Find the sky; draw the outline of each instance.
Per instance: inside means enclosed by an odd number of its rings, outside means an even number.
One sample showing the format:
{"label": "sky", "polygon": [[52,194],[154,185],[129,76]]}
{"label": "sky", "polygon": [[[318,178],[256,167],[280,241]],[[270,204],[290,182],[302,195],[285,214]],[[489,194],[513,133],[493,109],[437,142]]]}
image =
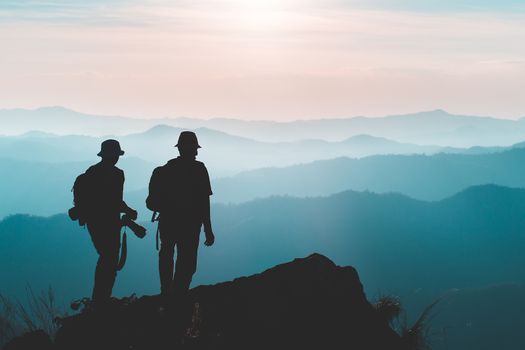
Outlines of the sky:
{"label": "sky", "polygon": [[515,118],[525,117],[525,0],[254,0],[89,0],[1,0],[0,8],[0,108],[31,108],[58,105],[88,113],[145,117],[175,117],[261,119],[285,120],[350,117],[359,115],[376,116],[440,109],[460,114]]}

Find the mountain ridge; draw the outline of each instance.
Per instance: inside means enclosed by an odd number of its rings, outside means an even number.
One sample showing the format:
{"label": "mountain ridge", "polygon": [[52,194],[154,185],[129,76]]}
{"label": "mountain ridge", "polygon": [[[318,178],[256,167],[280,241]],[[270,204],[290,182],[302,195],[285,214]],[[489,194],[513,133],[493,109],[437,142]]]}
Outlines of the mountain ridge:
{"label": "mountain ridge", "polygon": [[356,117],[329,119],[282,121],[248,121],[239,119],[223,118],[198,119],[186,118],[157,118],[145,119],[115,116],[101,116],[82,113],[67,109],[54,107],[30,110],[24,109],[0,110],[0,120],[9,121],[8,126],[3,132],[9,134],[18,134],[34,129],[49,132],[90,134],[99,136],[111,134],[120,135],[143,130],[156,124],[168,124],[177,127],[195,129],[199,127],[205,127],[261,141],[279,142],[315,138],[319,138],[331,141],[340,141],[350,136],[365,133],[410,143],[435,144],[440,146],[467,147],[478,145],[488,146],[496,144],[507,145],[521,141],[525,132],[525,124],[522,119],[515,120],[451,114],[442,110],[378,117]]}
{"label": "mountain ridge", "polygon": [[[272,197],[235,205],[213,205],[212,212],[217,242],[213,249],[202,249],[199,253],[199,268],[194,280],[196,284],[212,284],[259,272],[280,263],[315,251],[329,257],[339,266],[355,266],[368,296],[374,297],[386,294],[399,295],[412,318],[437,298],[449,295],[450,291],[459,290],[460,296],[442,300],[438,312],[444,307],[447,316],[435,323],[442,329],[457,324],[457,330],[450,330],[452,339],[458,339],[463,331],[468,333],[462,348],[445,343],[435,349],[459,349],[472,348],[490,350],[488,346],[475,346],[480,335],[475,330],[491,330],[524,342],[520,328],[502,328],[498,319],[489,319],[466,328],[464,322],[474,315],[502,315],[494,311],[497,306],[511,307],[511,301],[491,300],[492,292],[475,297],[479,290],[511,282],[523,285],[525,230],[525,189],[515,189],[492,185],[484,185],[470,188],[442,201],[430,202],[415,200],[399,194],[380,194],[348,191],[328,197],[310,198]],[[0,220],[0,265],[4,266],[2,292],[12,295],[23,295],[26,282],[30,281],[35,290],[46,289],[51,284],[59,297],[67,296],[67,301],[89,295],[96,254],[86,230],[70,220],[65,213],[47,218],[19,215]],[[155,225],[143,221],[149,232],[143,240],[139,240],[128,231],[128,264],[119,274],[115,288],[115,296],[129,295],[130,291],[150,295],[158,293],[158,280],[155,272],[158,255],[155,249]],[[524,288],[496,294],[516,297]],[[468,301],[471,297],[484,302],[474,308]],[[522,313],[512,313],[513,319],[522,320]],[[456,309],[467,312],[460,315]],[[36,270],[34,260],[39,262]],[[513,350],[521,348],[508,346]]]}
{"label": "mountain ridge", "polygon": [[525,179],[519,175],[525,173],[525,148],[515,148],[504,151],[484,154],[453,154],[440,153],[433,155],[377,155],[356,159],[341,157],[282,167],[269,167],[242,172],[231,177],[221,178],[214,181],[214,192],[222,201],[235,203],[273,195],[314,196],[336,193],[349,189],[360,191],[369,190],[373,192],[400,192],[417,199],[434,200],[443,199],[470,186],[491,183],[511,187],[525,187]]}
{"label": "mountain ridge", "polygon": [[[334,258],[338,264],[349,264],[357,267],[365,278],[366,284],[372,289],[380,285],[378,278],[382,277],[385,288],[418,287],[420,269],[412,267],[403,272],[403,264],[411,264],[410,260],[427,254],[444,266],[421,264],[421,269],[440,270],[463,256],[470,256],[482,266],[487,263],[479,252],[499,251],[509,244],[506,259],[491,265],[506,266],[506,270],[499,271],[496,279],[493,275],[469,272],[468,278],[457,267],[455,273],[439,274],[447,288],[456,287],[464,281],[479,279],[485,281],[501,282],[518,272],[523,256],[519,251],[521,239],[517,233],[525,229],[525,190],[486,185],[463,191],[450,199],[437,202],[418,201],[399,194],[380,194],[348,191],[328,197],[310,198],[272,197],[235,205],[213,204],[212,210],[215,221],[215,231],[220,234],[217,250],[203,252],[205,270],[210,268],[211,275],[197,276],[199,282],[233,277],[224,271],[236,274],[252,273],[254,268],[261,269],[293,255],[304,255],[307,250],[315,250]],[[43,232],[41,238],[29,240],[26,250],[51,244],[42,254],[60,257],[55,250],[65,245],[73,252],[60,252],[65,255],[59,261],[67,259],[68,254],[78,255],[82,251],[89,252],[86,258],[94,254],[86,231],[73,222],[64,213],[46,218],[22,215],[9,216],[0,222],[0,244],[5,266],[14,263],[18,249],[9,249],[29,233],[36,238]],[[151,232],[143,242],[133,238],[129,239],[129,263],[140,275],[155,258],[154,245],[155,226],[148,222],[142,222]],[[411,273],[414,281],[382,276],[395,261],[398,266],[398,274]],[[143,278],[146,289],[138,292],[147,292],[156,279],[150,276]],[[124,272],[124,287],[134,285],[128,270]],[[213,258],[222,260],[222,270],[208,264]],[[20,262],[17,270],[25,272],[25,263]],[[240,257],[245,257],[245,264],[239,264]],[[400,252],[389,250],[388,247],[396,247]],[[444,256],[440,251],[449,251]],[[500,204],[505,209],[497,209]],[[239,246],[245,247],[237,252]]]}

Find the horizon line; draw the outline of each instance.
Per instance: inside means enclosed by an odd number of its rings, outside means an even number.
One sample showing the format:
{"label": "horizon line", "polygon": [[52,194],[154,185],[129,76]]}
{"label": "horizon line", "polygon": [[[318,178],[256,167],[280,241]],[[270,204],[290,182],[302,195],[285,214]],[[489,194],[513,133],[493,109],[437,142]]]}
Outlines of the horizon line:
{"label": "horizon line", "polygon": [[307,122],[356,119],[382,119],[395,117],[410,116],[421,114],[442,113],[450,116],[476,118],[483,118],[507,121],[519,121],[525,118],[525,115],[515,118],[505,117],[500,117],[489,115],[468,114],[449,112],[448,110],[440,108],[416,111],[414,112],[398,113],[383,115],[361,115],[334,117],[325,117],[298,119],[281,120],[271,119],[246,119],[239,117],[207,117],[185,116],[161,116],[145,117],[115,114],[100,114],[80,111],[73,108],[60,105],[50,105],[31,108],[17,107],[0,107],[0,112],[19,111],[31,111],[35,112],[41,110],[48,110],[55,109],[90,116],[108,118],[119,118],[148,121],[161,120],[191,120],[210,121],[219,120],[249,122],[277,123],[284,124],[298,122]]}

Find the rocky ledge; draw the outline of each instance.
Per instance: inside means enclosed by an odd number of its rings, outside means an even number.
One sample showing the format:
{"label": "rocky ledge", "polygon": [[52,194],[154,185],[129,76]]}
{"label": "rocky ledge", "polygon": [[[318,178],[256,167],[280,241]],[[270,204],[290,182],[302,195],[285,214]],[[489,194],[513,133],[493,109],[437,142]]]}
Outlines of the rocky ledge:
{"label": "rocky ledge", "polygon": [[[330,259],[318,254],[276,266],[259,274],[214,285],[196,287],[190,291],[189,309],[190,321],[182,325],[177,315],[185,313],[175,308],[172,312],[160,312],[161,300],[157,295],[122,300],[103,312],[85,310],[77,315],[62,319],[60,328],[53,344],[41,336],[32,335],[31,340],[40,339],[47,349],[273,349],[299,349],[394,350],[401,349],[401,339],[380,316],[366,299],[358,274],[354,268],[337,266]],[[27,349],[34,346],[24,342],[24,337],[19,337],[12,342],[8,349]]]}

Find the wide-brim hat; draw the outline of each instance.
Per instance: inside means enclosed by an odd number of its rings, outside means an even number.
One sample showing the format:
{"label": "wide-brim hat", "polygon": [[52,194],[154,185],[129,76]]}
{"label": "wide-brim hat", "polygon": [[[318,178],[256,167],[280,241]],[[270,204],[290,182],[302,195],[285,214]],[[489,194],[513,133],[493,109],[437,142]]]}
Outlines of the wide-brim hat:
{"label": "wide-brim hat", "polygon": [[196,148],[201,148],[201,146],[199,145],[197,137],[195,133],[190,131],[184,131],[180,133],[179,137],[178,142],[175,146],[176,147],[185,147],[192,146]]}
{"label": "wide-brim hat", "polygon": [[102,142],[100,151],[97,155],[101,157],[112,156],[120,156],[124,155],[125,152],[121,149],[120,143],[116,140],[112,139],[109,139]]}

